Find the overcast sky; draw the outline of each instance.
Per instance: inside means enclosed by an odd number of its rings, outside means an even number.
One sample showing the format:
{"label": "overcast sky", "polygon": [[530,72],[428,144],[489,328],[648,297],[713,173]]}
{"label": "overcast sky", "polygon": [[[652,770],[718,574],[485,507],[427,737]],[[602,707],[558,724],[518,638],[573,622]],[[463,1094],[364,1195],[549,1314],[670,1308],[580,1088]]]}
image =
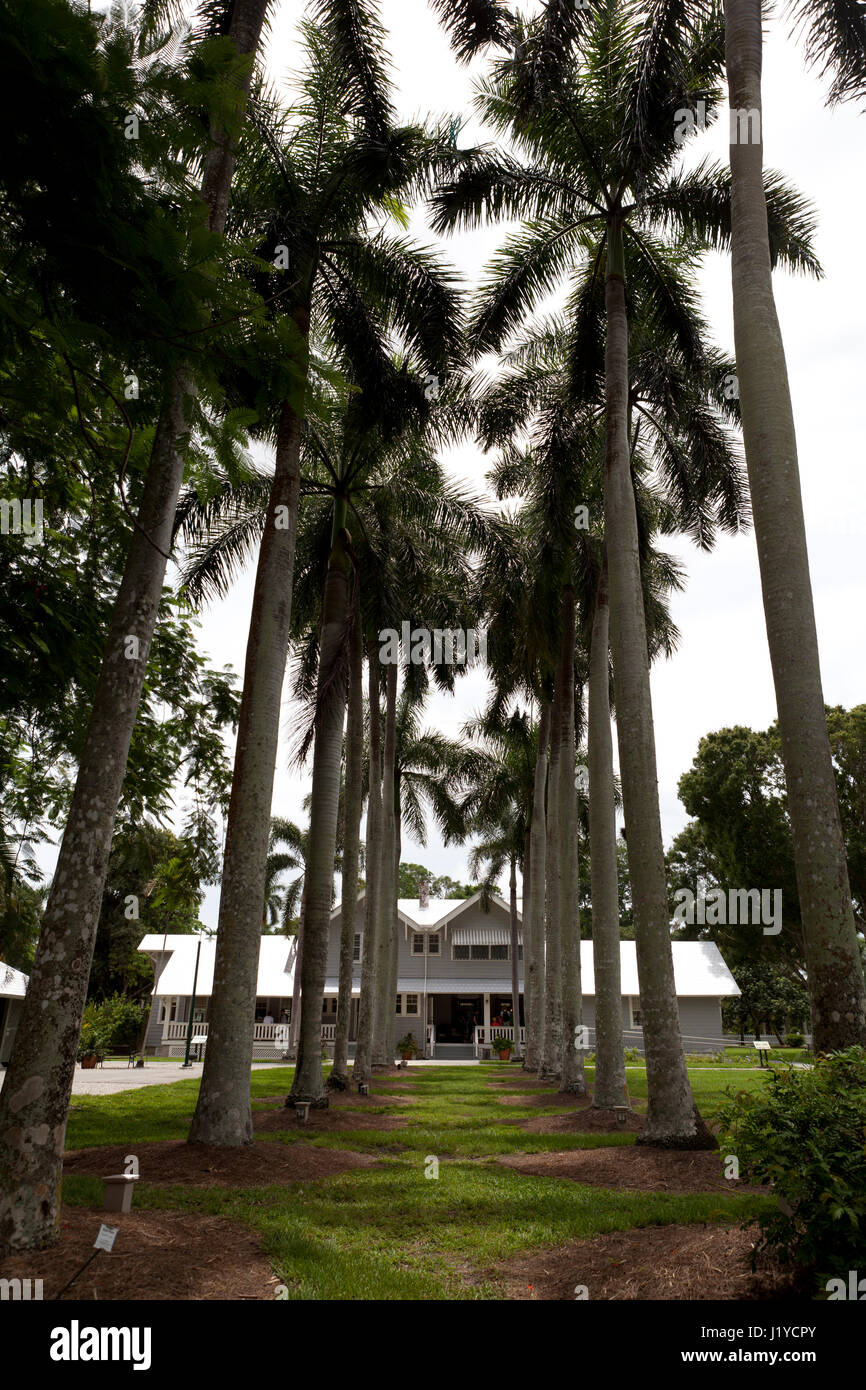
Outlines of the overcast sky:
{"label": "overcast sky", "polygon": [[[778,273],[776,291],[793,396],[826,702],[849,707],[864,700],[864,649],[866,498],[861,421],[866,379],[862,237],[866,199],[862,177],[866,121],[853,107],[827,111],[820,81],[805,71],[801,51],[782,22],[773,22],[765,49],[764,112],[765,159],[815,202],[819,215],[816,247],[826,275],[823,283]],[[687,588],[672,599],[672,613],[682,637],[676,656],[655,666],[652,680],[662,822],[666,846],[688,819],[677,795],[677,781],[691,763],[702,735],[733,723],[765,728],[776,716],[753,535],[721,540],[709,556],[689,545],[671,546],[688,566]],[[490,137],[471,117],[472,81],[485,64],[459,68],[425,0],[382,0],[381,12],[393,60],[396,103],[400,117],[463,112],[468,120],[458,142],[464,147]],[[252,565],[228,598],[202,615],[201,644],[215,664],[243,668],[253,578]],[[701,279],[704,307],[719,346],[733,353],[730,270],[727,258],[709,257]],[[301,822],[309,780],[286,766],[297,711],[285,700],[273,811]],[[455,737],[465,719],[485,702],[485,678],[474,672],[458,684],[456,696],[430,698],[427,724]],[[274,79],[289,82],[300,61],[295,29],[304,6],[284,0],[273,23],[268,60]],[[472,285],[504,236],[502,227],[492,227],[443,242],[451,259]],[[403,858],[464,880],[466,876],[466,849],[444,849],[433,830],[426,849],[404,836]],[[454,478],[481,491],[490,461],[469,444],[447,455]],[[705,153],[727,162],[727,112],[689,151],[689,162]],[[206,925],[215,926],[219,889],[209,890],[201,913]],[[417,218],[412,231],[432,241]]]}

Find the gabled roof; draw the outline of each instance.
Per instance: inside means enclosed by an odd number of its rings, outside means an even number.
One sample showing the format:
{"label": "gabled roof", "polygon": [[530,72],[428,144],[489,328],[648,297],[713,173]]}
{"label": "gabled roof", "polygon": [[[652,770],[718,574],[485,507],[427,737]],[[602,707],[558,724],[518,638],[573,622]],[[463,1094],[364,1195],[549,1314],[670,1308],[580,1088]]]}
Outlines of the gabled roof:
{"label": "gabled roof", "polygon": [[[405,924],[416,931],[430,931],[437,930],[460,915],[468,908],[478,903],[481,897],[480,889],[467,899],[430,898],[426,907],[422,908],[418,899],[399,899],[397,905],[398,915]],[[496,894],[490,894],[490,901],[500,908],[508,915],[510,911],[508,904]],[[338,903],[331,911],[331,921],[335,920],[341,913],[342,904]],[[359,903],[366,895],[362,891],[358,898]]]}
{"label": "gabled roof", "polygon": [[0,961],[0,997],[9,998],[25,998],[29,977],[16,969]]}

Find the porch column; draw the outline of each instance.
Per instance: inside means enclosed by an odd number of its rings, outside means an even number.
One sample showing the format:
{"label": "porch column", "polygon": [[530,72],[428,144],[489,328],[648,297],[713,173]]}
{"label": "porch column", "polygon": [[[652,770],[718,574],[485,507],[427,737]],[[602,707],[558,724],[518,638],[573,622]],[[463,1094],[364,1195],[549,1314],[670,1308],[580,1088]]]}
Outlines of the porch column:
{"label": "porch column", "polygon": [[484,993],[484,1023],[485,1035],[484,1033],[485,1044],[489,1044],[490,1040],[490,1020],[491,1016],[490,1005],[490,993]]}

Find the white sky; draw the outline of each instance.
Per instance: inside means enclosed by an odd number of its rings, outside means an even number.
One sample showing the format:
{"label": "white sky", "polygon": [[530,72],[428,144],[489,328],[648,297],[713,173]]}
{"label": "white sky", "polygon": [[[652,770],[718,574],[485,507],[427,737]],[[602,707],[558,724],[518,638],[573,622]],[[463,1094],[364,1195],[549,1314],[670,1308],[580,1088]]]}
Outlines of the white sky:
{"label": "white sky", "polygon": [[[827,111],[820,82],[804,71],[802,52],[776,20],[765,48],[764,131],[766,165],[780,170],[820,209],[816,247],[826,274],[823,283],[777,274],[776,295],[787,354],[795,413],[826,702],[849,707],[865,699],[863,617],[866,604],[863,552],[866,539],[866,482],[863,471],[861,374],[866,366],[863,324],[864,295],[860,229],[866,222],[866,194],[861,176],[866,126],[854,107]],[[691,764],[701,735],[733,723],[765,728],[776,716],[753,535],[721,540],[708,557],[686,544],[671,547],[688,563],[687,591],[673,597],[672,612],[682,638],[675,658],[655,666],[652,679],[662,821],[666,846],[688,819],[675,791],[679,777]],[[485,64],[459,68],[425,0],[382,0],[381,12],[394,62],[396,103],[400,117],[468,112],[473,77]],[[252,565],[227,599],[204,612],[201,643],[213,662],[242,672],[253,580]],[[711,257],[701,278],[705,309],[719,345],[733,353],[730,271],[726,258]],[[484,703],[485,681],[472,673],[459,684],[455,697],[432,696],[427,709],[427,723],[455,737],[466,717]],[[286,768],[296,711],[286,700],[274,797],[274,812],[303,822],[302,802],[310,780]],[[300,62],[294,30],[304,7],[297,0],[285,0],[273,22],[268,61],[275,80],[287,79]],[[448,239],[447,254],[472,284],[505,233],[496,227]],[[467,849],[444,849],[433,832],[426,850],[404,836],[403,858],[465,880]],[[472,445],[447,456],[454,477],[481,490],[489,461]],[[689,150],[727,161],[727,113]],[[218,889],[211,889],[201,910],[206,925],[216,925]],[[471,118],[459,138],[463,146],[486,137]]]}

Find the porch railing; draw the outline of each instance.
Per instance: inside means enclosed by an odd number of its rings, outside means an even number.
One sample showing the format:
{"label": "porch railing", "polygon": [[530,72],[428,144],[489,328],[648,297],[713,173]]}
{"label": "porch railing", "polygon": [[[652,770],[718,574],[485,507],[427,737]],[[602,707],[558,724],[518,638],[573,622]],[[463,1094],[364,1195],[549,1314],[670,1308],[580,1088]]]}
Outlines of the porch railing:
{"label": "porch railing", "polygon": [[[483,1026],[476,1026],[474,1033],[474,1055],[479,1058],[482,1047],[489,1047],[491,1039],[495,1036],[504,1036],[514,1041],[514,1026],[496,1025],[488,1029]],[[522,1025],[519,1029],[519,1044],[523,1046],[525,1039],[525,1029]]]}
{"label": "porch railing", "polygon": [[[253,1028],[253,1048],[278,1056],[284,1048],[288,1030],[288,1024],[275,1024],[254,1023]],[[188,1021],[165,1021],[163,1025],[162,1044],[185,1044],[188,1030]],[[333,1042],[335,1038],[336,1025],[332,1023],[322,1023],[322,1041]],[[195,1021],[192,1027],[192,1037],[208,1036],[209,1023]]]}

